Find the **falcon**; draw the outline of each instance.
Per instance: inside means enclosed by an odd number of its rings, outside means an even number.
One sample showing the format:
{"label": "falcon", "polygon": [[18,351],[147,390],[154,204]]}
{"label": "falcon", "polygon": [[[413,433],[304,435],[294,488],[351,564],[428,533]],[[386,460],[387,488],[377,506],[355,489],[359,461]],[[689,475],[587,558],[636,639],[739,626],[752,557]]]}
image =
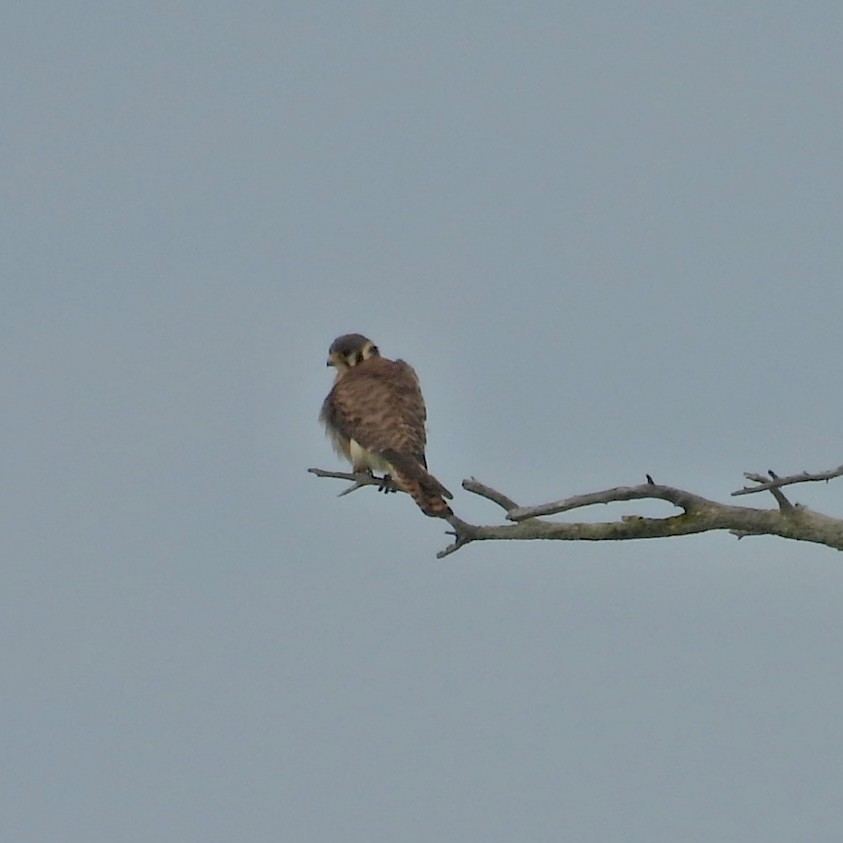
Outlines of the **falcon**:
{"label": "falcon", "polygon": [[418,379],[412,367],[402,360],[391,360],[381,356],[377,346],[362,334],[349,334],[338,337],[330,346],[327,365],[336,368],[335,384],[322,404],[320,418],[337,453],[350,461],[355,472],[382,471],[402,489],[407,492],[427,516],[446,517],[453,514],[445,499],[454,497],[428,470],[425,454],[426,438],[426,410]]}

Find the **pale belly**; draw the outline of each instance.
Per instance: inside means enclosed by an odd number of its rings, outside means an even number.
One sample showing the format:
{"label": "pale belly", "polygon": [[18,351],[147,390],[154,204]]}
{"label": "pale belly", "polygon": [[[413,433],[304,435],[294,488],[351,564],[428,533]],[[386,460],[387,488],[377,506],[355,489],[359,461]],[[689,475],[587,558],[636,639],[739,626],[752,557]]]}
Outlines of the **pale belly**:
{"label": "pale belly", "polygon": [[350,455],[353,466],[357,470],[364,469],[368,469],[379,472],[389,473],[391,469],[389,463],[381,457],[367,450],[358,444],[355,440],[350,439]]}

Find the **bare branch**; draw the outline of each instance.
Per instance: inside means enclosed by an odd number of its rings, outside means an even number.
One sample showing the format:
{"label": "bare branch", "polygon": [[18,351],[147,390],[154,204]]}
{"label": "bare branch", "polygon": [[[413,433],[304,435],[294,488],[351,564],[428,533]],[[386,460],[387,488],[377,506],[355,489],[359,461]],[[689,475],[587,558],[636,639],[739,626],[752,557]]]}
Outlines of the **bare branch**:
{"label": "bare branch", "polygon": [[745,486],[731,493],[733,497],[771,490],[782,486],[805,482],[826,481],[843,475],[843,465],[825,472],[815,473],[804,472],[784,477],[780,477],[770,470],[771,479],[756,473],[744,473],[745,478],[759,484],[754,486]]}
{"label": "bare branch", "polygon": [[781,511],[784,512],[793,512],[794,506],[778,488],[771,488],[770,491],[777,502]]}
{"label": "bare branch", "polygon": [[[822,544],[843,551],[843,520],[832,518],[786,500],[776,509],[759,509],[722,504],[684,490],[648,482],[648,483],[637,486],[614,488],[536,506],[515,508],[508,513],[507,518],[517,523],[511,526],[525,530],[484,527],[477,528],[473,540],[496,539],[541,539],[595,541],[667,537],[719,530],[725,530],[739,537],[750,535],[772,535]],[[665,500],[684,510],[680,515],[662,518],[651,518],[633,515],[621,517],[620,521],[567,523],[544,520],[541,516],[560,513],[592,505],[643,499]]]}
{"label": "bare branch", "polygon": [[446,535],[453,535],[456,539],[443,550],[437,553],[437,558],[442,559],[474,540],[475,536],[476,527],[463,521],[453,513],[445,519],[454,527],[454,531],[447,531]]}
{"label": "bare branch", "polygon": [[[783,493],[778,487],[772,487],[769,490],[783,512],[793,512],[793,506]],[[774,482],[779,479],[778,475],[771,469],[767,473]]]}
{"label": "bare branch", "polygon": [[355,481],[366,477],[370,478],[373,485],[375,480],[374,475],[367,474],[364,472],[359,473],[347,472],[341,472],[309,467],[308,472],[317,476],[322,477]]}
{"label": "bare branch", "polygon": [[[437,557],[443,559],[471,542],[491,540],[534,540],[591,541],[624,540],[687,535],[718,530],[727,531],[739,538],[752,535],[770,535],[820,544],[843,551],[843,519],[832,518],[787,500],[778,487],[815,480],[826,480],[843,475],[843,466],[832,471],[810,475],[806,473],[779,478],[771,471],[769,480],[761,475],[745,474],[746,478],[760,484],[732,494],[747,494],[758,491],[771,491],[778,504],[778,509],[763,509],[723,504],[681,489],[655,483],[648,474],[646,484],[634,486],[619,486],[597,492],[573,496],[553,502],[530,507],[520,507],[507,495],[472,478],[463,481],[463,488],[496,504],[507,512],[508,525],[477,525],[466,522],[453,513],[445,519],[453,529],[447,533],[455,538]],[[543,517],[595,505],[646,499],[667,501],[683,511],[679,514],[660,518],[627,515],[610,522],[563,522],[547,520]],[[353,484],[345,493],[369,485],[394,489],[395,485],[366,473],[348,473],[309,469],[316,476],[350,480]]]}
{"label": "bare branch", "polygon": [[704,498],[676,488],[648,482],[639,486],[625,487],[616,487],[598,492],[575,496],[549,503],[536,506],[515,508],[508,512],[507,519],[517,521],[559,513],[593,505],[642,499],[659,499],[672,503],[688,512],[715,503]]}
{"label": "bare branch", "polygon": [[496,503],[507,512],[518,508],[517,503],[502,493],[492,488],[481,483],[473,477],[462,481],[462,487],[466,490],[492,501]]}

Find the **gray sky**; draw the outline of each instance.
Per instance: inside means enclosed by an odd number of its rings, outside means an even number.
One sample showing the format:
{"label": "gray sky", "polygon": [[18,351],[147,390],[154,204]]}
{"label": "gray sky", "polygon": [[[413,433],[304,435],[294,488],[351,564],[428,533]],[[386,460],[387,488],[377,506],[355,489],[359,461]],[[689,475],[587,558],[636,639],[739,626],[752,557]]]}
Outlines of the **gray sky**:
{"label": "gray sky", "polygon": [[[498,509],[458,489],[471,474],[527,504],[654,477],[724,501],[746,471],[824,469],[840,464],[843,225],[843,7],[832,3],[229,3],[188,1],[178,4],[12,3],[0,20],[3,106],[2,428],[2,838],[19,843],[294,841],[837,841],[843,822],[842,572],[840,555],[821,547],[719,534],[633,544],[481,544],[436,562],[448,538],[405,497],[362,492],[337,500],[340,484],[306,475],[308,466],[339,466],[315,418],[331,379],[324,355],[336,334],[359,330],[417,368],[430,412],[429,461],[467,520],[498,522]],[[843,511],[843,483],[798,489],[795,499],[833,515]]]}

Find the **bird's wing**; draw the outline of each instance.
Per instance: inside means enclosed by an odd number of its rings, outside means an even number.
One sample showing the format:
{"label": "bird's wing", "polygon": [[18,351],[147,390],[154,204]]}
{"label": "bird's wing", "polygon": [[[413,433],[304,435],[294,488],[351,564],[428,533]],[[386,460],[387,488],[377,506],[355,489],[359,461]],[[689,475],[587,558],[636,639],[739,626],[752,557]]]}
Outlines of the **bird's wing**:
{"label": "bird's wing", "polygon": [[338,379],[325,402],[322,414],[323,420],[346,438],[355,440],[361,447],[378,454],[391,451],[413,459],[424,467],[426,438],[425,427],[426,411],[418,380],[412,367],[402,361],[391,361],[384,358],[372,358],[351,369]]}

